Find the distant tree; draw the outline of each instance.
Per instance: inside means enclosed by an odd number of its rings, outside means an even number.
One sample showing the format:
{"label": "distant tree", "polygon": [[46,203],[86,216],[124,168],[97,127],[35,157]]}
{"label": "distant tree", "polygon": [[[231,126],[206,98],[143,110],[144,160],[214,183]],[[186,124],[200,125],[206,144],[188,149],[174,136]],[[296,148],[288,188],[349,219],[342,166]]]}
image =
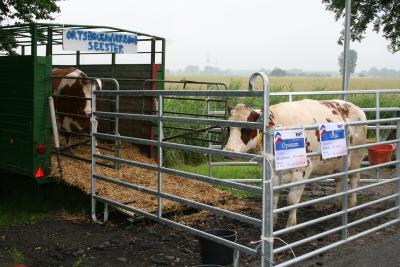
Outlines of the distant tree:
{"label": "distant tree", "polygon": [[[365,37],[365,33],[369,25],[371,24],[374,31],[378,33],[382,31],[383,37],[389,41],[388,49],[393,53],[400,51],[400,0],[353,0],[351,10],[351,37],[353,41],[360,41]],[[345,16],[345,0],[321,0],[325,4],[327,10],[334,12],[336,21]],[[341,36],[338,43],[342,44],[344,39],[344,33],[343,30]]]}
{"label": "distant tree", "polygon": [[268,74],[271,76],[287,76],[287,74],[285,70],[279,68],[275,68]]}
{"label": "distant tree", "polygon": [[[358,55],[357,57],[357,52],[354,50],[350,49],[349,52],[348,59],[349,57],[349,71],[351,74],[354,73],[357,63]],[[341,52],[341,53],[338,58],[339,67],[339,71],[342,75],[343,71],[344,63],[344,52]]]}
{"label": "distant tree", "polygon": [[193,74],[197,74],[201,71],[200,70],[199,66],[191,65],[189,65],[185,67],[184,72],[186,73]]}
{"label": "distant tree", "polygon": [[209,75],[207,74],[213,75],[220,74],[221,72],[221,70],[217,67],[209,66],[205,66],[203,70],[203,74]]}
{"label": "distant tree", "polygon": [[[60,0],[42,0],[38,1],[32,0],[19,1],[11,0],[0,0],[0,25],[8,24],[10,20],[14,23],[21,23],[32,22],[38,20],[51,20],[53,19],[52,15],[61,11],[57,5]],[[5,51],[11,54],[15,54],[14,49],[16,48],[14,36],[10,35],[0,35],[0,51]]]}

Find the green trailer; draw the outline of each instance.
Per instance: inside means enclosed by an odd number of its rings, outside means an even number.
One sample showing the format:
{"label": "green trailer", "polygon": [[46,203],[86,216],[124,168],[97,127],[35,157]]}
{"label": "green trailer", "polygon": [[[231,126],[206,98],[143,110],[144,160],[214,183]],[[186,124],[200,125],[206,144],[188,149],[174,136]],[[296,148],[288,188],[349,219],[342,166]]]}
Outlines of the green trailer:
{"label": "green trailer", "polygon": [[[80,69],[91,77],[114,78],[118,80],[121,90],[128,89],[143,89],[145,79],[164,79],[165,73],[165,39],[157,36],[106,26],[78,25],[68,25],[41,23],[31,23],[0,27],[0,41],[3,47],[11,47],[13,52],[0,51],[0,170],[2,170],[36,178],[40,182],[45,181],[51,171],[52,138],[48,99],[51,94],[51,71],[53,67],[63,67],[72,66]],[[118,54],[118,50],[102,52],[68,51],[63,51],[63,29],[89,30],[104,33],[123,33],[137,35],[138,54]],[[119,129],[121,135],[145,138],[154,138],[154,126],[138,121],[121,121]],[[125,100],[118,105],[121,112],[137,112],[138,107],[145,113],[151,114],[155,109],[154,99],[145,99],[137,97]],[[154,156],[154,149],[150,147],[145,147],[141,149],[151,157]],[[155,84],[150,84],[150,88],[154,88]]]}

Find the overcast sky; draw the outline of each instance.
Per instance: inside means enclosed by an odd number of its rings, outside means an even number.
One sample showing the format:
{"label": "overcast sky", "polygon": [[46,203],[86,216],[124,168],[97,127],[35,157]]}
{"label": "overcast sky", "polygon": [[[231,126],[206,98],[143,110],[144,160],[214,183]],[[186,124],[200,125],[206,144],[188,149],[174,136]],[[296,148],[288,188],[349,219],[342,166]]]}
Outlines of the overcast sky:
{"label": "overcast sky", "polygon": [[[337,58],[343,48],[336,43],[344,21],[335,22],[333,13],[326,11],[320,0],[197,0],[149,0],[143,1],[133,0],[129,1],[117,0],[110,1],[96,0],[68,0],[60,2],[61,12],[56,18],[56,22],[75,24],[87,24],[113,26],[165,37],[167,41],[166,67],[170,69],[178,69],[190,65],[206,66],[207,64],[225,69],[244,69],[257,70],[261,68],[271,69],[278,66],[285,69],[296,68],[311,71],[336,71],[338,67]],[[387,50],[387,41],[378,34],[369,30],[365,39],[360,43],[352,43],[350,47],[358,51],[358,65],[356,71],[365,70],[373,66],[400,69],[400,52],[394,55]]]}

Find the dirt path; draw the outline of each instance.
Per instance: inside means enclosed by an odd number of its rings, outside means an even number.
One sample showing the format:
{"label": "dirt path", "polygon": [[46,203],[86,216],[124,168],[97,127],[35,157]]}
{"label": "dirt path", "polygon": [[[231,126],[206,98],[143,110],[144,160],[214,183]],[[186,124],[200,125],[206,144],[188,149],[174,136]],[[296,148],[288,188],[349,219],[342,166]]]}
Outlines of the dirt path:
{"label": "dirt path", "polygon": [[354,241],[326,252],[299,265],[304,267],[315,266],[340,267],[344,266],[349,267],[356,267],[360,266],[367,267],[377,267],[400,266],[400,224],[397,224]]}
{"label": "dirt path", "polygon": [[[59,218],[32,225],[22,225],[0,228],[0,266],[11,266],[22,258],[26,266],[192,266],[200,263],[198,240],[192,236],[151,221],[129,222],[123,217],[115,218],[108,224],[104,226],[92,223],[87,217],[72,220]],[[305,262],[299,266],[399,266],[400,225],[395,225],[386,229],[357,240],[353,243],[344,245]],[[241,255],[241,266],[259,266],[259,261],[257,257]]]}

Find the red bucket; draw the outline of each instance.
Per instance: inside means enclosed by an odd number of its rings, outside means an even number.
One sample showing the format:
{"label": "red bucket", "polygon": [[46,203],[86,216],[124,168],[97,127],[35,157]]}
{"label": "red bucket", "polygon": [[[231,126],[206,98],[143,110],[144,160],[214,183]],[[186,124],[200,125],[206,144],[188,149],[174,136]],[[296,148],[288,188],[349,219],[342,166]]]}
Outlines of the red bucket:
{"label": "red bucket", "polygon": [[390,161],[391,161],[392,154],[396,147],[392,144],[383,144],[385,145],[380,145],[369,147],[368,148],[368,156],[369,162],[373,165],[384,163]]}

